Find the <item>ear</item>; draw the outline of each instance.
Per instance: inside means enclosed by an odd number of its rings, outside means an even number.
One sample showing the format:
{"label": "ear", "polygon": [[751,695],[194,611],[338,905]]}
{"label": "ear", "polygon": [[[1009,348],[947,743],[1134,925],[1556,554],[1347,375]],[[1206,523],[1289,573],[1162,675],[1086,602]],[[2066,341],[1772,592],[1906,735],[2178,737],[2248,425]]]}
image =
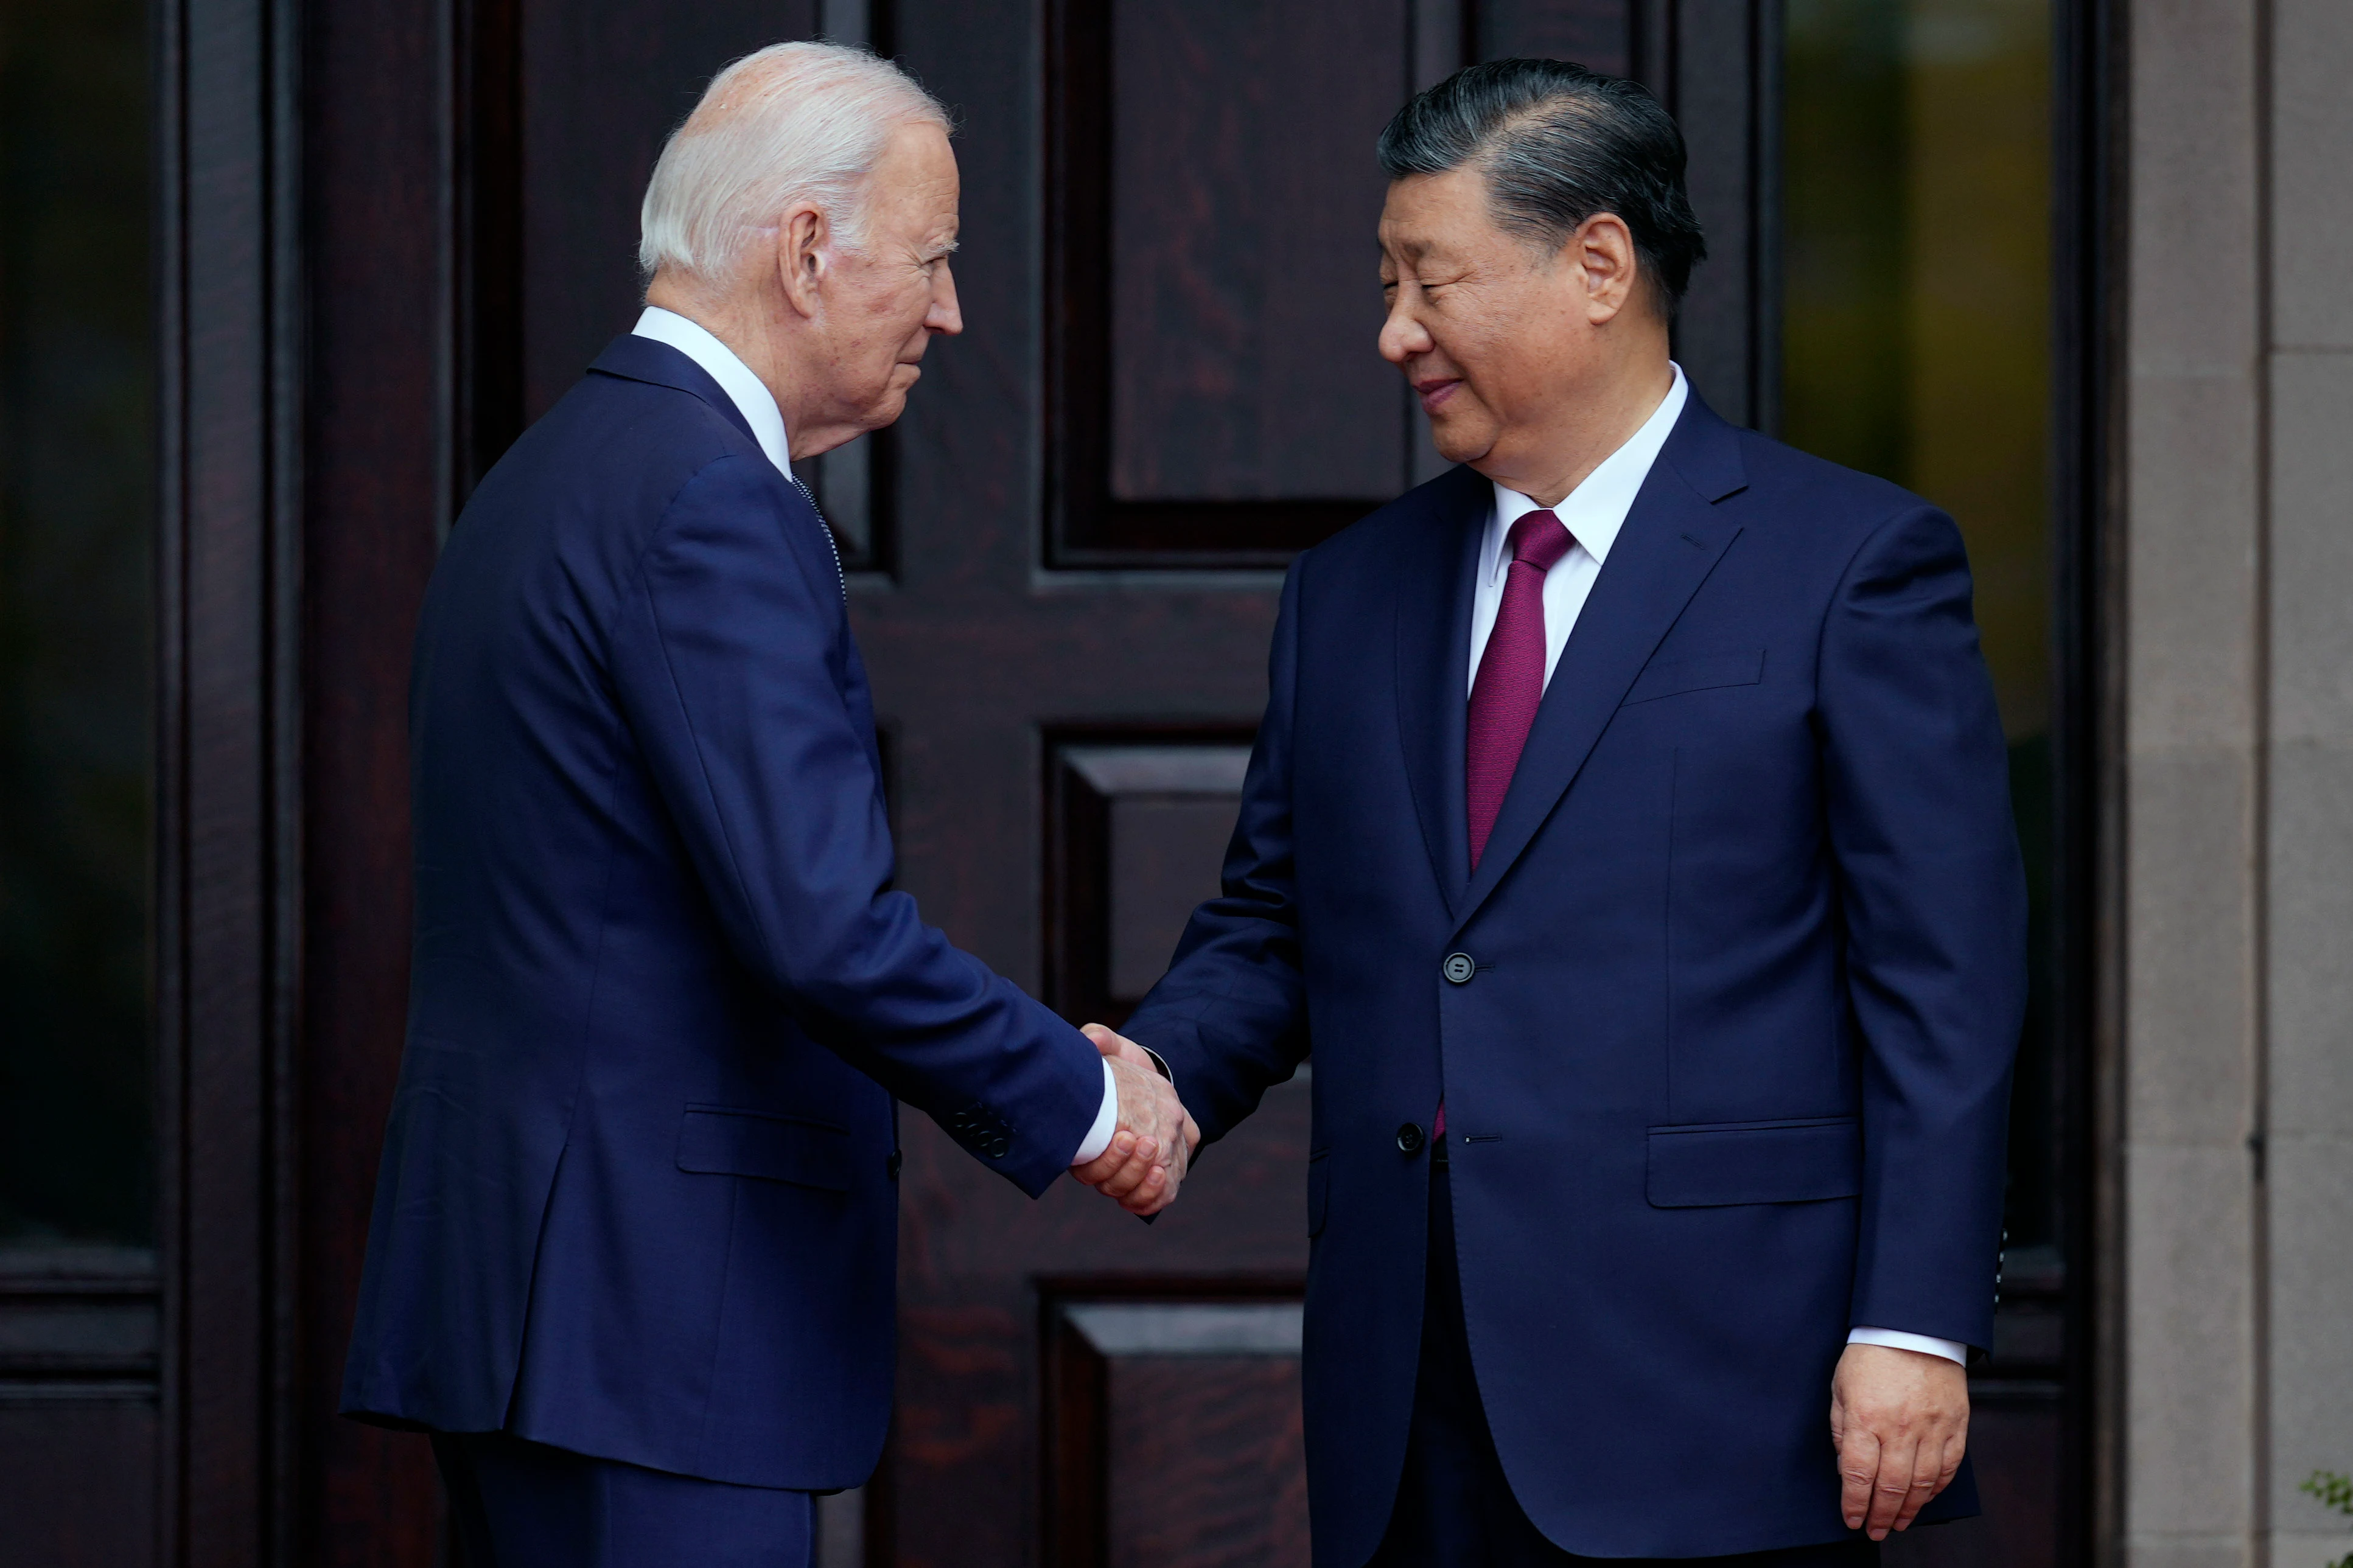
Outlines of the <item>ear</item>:
{"label": "ear", "polygon": [[800,204],[790,208],[778,219],[776,259],[781,289],[787,302],[803,318],[813,318],[820,312],[822,289],[829,270],[829,227],[824,214],[812,204]]}
{"label": "ear", "polygon": [[1624,310],[1639,291],[1638,258],[1629,226],[1616,214],[1603,212],[1588,218],[1572,236],[1567,247],[1568,258],[1577,268],[1585,281],[1588,320],[1595,326],[1605,324]]}

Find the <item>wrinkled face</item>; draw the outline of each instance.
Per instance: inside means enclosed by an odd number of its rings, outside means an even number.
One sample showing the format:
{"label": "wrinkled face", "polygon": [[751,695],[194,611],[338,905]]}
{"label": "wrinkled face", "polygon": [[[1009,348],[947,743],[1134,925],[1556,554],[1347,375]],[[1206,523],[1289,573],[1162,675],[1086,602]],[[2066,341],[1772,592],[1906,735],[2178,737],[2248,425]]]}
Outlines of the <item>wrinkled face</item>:
{"label": "wrinkled face", "polygon": [[1391,184],[1380,223],[1381,279],[1388,312],[1379,338],[1379,352],[1407,375],[1430,420],[1435,445],[1447,458],[1482,468],[1510,468],[1562,403],[1586,385],[1596,356],[1597,300],[1584,269],[1574,260],[1577,240],[1551,258],[1493,224],[1482,171],[1467,166],[1440,174],[1407,176]]}
{"label": "wrinkled face", "polygon": [[921,374],[919,363],[933,335],[960,333],[963,325],[949,261],[958,232],[959,173],[945,135],[934,124],[907,124],[895,132],[871,175],[864,243],[859,253],[835,252],[826,284],[825,337],[830,362],[829,391],[849,422],[867,430],[887,426],[901,416],[908,392]]}

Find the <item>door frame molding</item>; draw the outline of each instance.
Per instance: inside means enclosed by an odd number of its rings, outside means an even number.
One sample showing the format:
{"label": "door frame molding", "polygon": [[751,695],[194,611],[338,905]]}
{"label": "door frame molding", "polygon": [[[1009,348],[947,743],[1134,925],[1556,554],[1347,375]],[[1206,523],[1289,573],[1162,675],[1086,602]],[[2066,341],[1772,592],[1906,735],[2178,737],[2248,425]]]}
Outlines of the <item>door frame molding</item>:
{"label": "door frame molding", "polygon": [[290,1562],[293,1369],[301,1331],[292,1284],[295,1040],[299,1004],[301,892],[299,668],[301,339],[298,16],[291,0],[156,0],[159,549],[156,1008],[163,1333],[158,1562],[174,1565]]}
{"label": "door frame molding", "polygon": [[2056,1025],[2062,1047],[2060,1187],[2069,1279],[2062,1436],[2062,1561],[2074,1565],[2122,1561],[2125,1403],[2124,1026],[2127,976],[2126,900],[2126,639],[2125,238],[2128,223],[2129,58],[2125,47],[2129,7],[2118,0],[2056,0],[2054,66],[2054,425],[2055,664],[2053,776],[2057,782],[2054,921],[2061,943]]}

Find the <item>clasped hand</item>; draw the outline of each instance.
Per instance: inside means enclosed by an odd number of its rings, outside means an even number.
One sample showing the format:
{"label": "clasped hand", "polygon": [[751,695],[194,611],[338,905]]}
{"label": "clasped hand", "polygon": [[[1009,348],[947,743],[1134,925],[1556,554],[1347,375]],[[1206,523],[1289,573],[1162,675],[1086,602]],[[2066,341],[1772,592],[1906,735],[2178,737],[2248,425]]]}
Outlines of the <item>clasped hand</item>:
{"label": "clasped hand", "polygon": [[1103,1026],[1090,1024],[1082,1030],[1110,1064],[1118,1100],[1116,1130],[1110,1144],[1095,1160],[1072,1167],[1073,1175],[1137,1215],[1155,1215],[1175,1200],[1201,1134],[1166,1079],[1161,1077],[1147,1051]]}

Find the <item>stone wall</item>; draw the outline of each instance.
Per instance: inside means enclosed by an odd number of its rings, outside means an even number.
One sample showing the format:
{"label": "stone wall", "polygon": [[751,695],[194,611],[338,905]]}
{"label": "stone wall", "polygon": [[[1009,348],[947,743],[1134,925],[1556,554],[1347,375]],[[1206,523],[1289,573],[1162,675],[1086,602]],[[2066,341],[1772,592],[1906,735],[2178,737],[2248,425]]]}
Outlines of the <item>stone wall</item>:
{"label": "stone wall", "polygon": [[2109,1406],[2124,1560],[2137,1568],[2321,1568],[2353,1544],[2295,1484],[2316,1467],[2353,1469],[2353,6],[2345,0],[2139,0],[2128,6],[2123,449],[2117,668],[2122,679],[2120,1021],[2111,1151],[2120,1207],[2114,1293],[2121,1380]]}

